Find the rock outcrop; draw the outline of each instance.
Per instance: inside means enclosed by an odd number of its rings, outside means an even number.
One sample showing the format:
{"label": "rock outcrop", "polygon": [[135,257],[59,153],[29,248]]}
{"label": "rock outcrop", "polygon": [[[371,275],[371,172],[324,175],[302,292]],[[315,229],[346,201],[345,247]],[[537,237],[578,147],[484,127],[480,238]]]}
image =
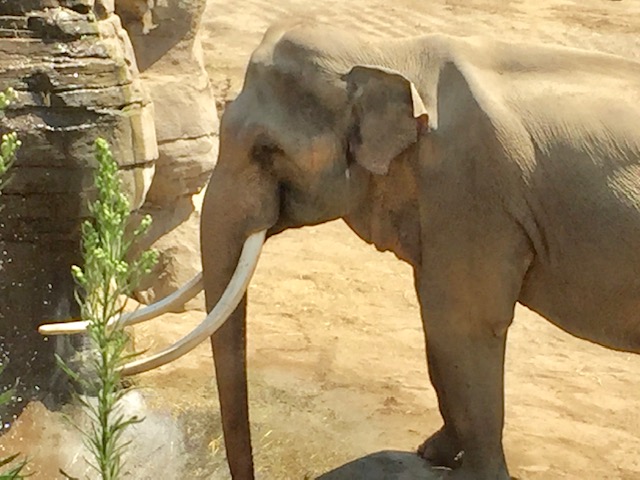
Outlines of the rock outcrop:
{"label": "rock outcrop", "polygon": [[[0,361],[11,360],[0,381],[5,387],[20,379],[17,408],[26,400],[55,392],[54,386],[64,382],[65,376],[56,374],[53,352],[64,353],[71,343],[67,338],[42,339],[37,332],[37,326],[46,321],[78,316],[70,265],[80,262],[80,224],[87,214],[87,201],[93,196],[93,142],[98,135],[108,140],[120,165],[122,177],[133,208],[153,215],[155,221],[145,247],[152,246],[160,251],[160,261],[153,276],[135,293],[142,302],[150,302],[171,292],[200,269],[198,238],[200,194],[216,162],[218,143],[218,119],[214,96],[205,70],[198,31],[206,0],[0,0],[0,88],[13,87],[19,96],[0,121],[0,131],[16,131],[23,143],[9,182],[0,199]],[[204,306],[201,297],[189,306]],[[3,421],[9,411],[0,411]]]}
{"label": "rock outcrop", "polygon": [[[160,253],[160,261],[153,276],[137,291],[137,299],[147,303],[171,293],[200,270],[198,235],[199,217],[198,199],[192,197],[204,187],[217,160],[218,144],[218,118],[214,96],[205,68],[198,30],[206,4],[206,0],[170,0],[155,3],[151,0],[116,0],[116,10],[130,35],[143,82],[150,93],[154,102],[159,155],[155,176],[143,209],[154,216],[153,245]],[[202,299],[189,303],[190,307],[203,307]]]}
{"label": "rock outcrop", "polygon": [[93,142],[98,135],[109,141],[115,157],[122,165],[122,177],[134,209],[142,206],[151,185],[158,153],[152,103],[139,78],[132,46],[110,0],[0,0],[0,90],[10,86],[17,90],[17,99],[0,122],[1,131],[15,130],[22,141],[22,148],[0,200],[0,353],[11,362],[0,380],[0,385],[18,384],[20,398],[25,400],[53,390],[52,385],[56,380],[53,350],[69,340],[60,338],[43,340],[37,332],[37,326],[47,320],[68,318],[77,314],[70,266],[80,260],[79,226],[86,213],[86,205],[93,192]]}

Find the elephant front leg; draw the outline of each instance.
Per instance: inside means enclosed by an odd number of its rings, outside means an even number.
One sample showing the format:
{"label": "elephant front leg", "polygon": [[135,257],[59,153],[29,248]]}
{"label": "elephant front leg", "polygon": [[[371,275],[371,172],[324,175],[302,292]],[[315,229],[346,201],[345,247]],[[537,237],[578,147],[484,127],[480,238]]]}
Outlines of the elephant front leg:
{"label": "elephant front leg", "polygon": [[[455,468],[461,466],[462,451],[462,447],[456,433],[451,424],[445,424],[442,428],[433,434],[419,446],[418,451],[419,455],[433,465],[451,468]],[[433,386],[442,385],[441,374],[438,370],[434,356],[428,354],[432,351],[427,349],[427,358],[428,370],[431,382]],[[439,406],[441,414],[444,419],[450,418],[450,414],[446,409],[446,402],[439,401]]]}
{"label": "elephant front leg", "polygon": [[504,412],[503,387],[503,368],[506,332],[498,334],[490,329],[486,331],[462,332],[451,325],[457,320],[439,321],[428,327],[427,349],[430,369],[435,373],[430,375],[437,394],[444,425],[441,430],[424,443],[423,453],[444,465],[456,469],[448,474],[450,479],[509,480],[502,444],[502,435]]}
{"label": "elephant front leg", "polygon": [[460,480],[509,480],[502,444],[502,434],[504,419],[504,363],[507,329],[511,322],[518,288],[512,285],[496,284],[494,289],[486,283],[473,282],[473,276],[455,274],[448,277],[441,268],[440,277],[425,279],[418,288],[425,331],[427,356],[430,378],[436,391],[444,426],[420,446],[419,453],[433,464],[453,468],[444,478]]}

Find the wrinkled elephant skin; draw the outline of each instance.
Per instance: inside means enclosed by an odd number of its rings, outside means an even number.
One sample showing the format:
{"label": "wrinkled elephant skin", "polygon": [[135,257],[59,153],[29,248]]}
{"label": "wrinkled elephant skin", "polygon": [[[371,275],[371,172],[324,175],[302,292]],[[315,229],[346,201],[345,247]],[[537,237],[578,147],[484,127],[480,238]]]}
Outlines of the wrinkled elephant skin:
{"label": "wrinkled elephant skin", "polygon": [[[614,56],[565,48],[500,43],[492,40],[436,35],[382,42],[362,41],[327,27],[291,23],[271,28],[252,56],[241,93],[222,115],[220,156],[204,199],[201,230],[203,277],[208,311],[215,306],[233,271],[245,238],[265,228],[270,237],[284,230],[341,218],[362,238],[412,264],[425,332],[430,379],[436,391],[444,424],[419,450],[432,463],[453,467],[445,479],[504,480],[509,478],[502,443],[504,409],[503,382],[506,335],[519,301],[569,333],[616,350],[640,353],[640,100],[640,64]],[[245,301],[212,338],[228,461],[235,480],[254,479],[247,407]]]}

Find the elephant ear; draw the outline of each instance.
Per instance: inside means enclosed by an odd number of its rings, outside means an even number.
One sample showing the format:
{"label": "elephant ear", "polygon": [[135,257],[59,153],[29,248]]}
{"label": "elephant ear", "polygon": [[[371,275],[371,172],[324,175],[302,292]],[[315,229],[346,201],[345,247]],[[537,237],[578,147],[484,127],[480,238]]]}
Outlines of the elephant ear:
{"label": "elephant ear", "polygon": [[391,161],[412,145],[417,142],[420,132],[427,126],[429,117],[423,101],[413,83],[399,72],[381,67],[371,66],[356,66],[345,76],[352,113],[352,123],[349,135],[349,149],[351,157],[358,163],[373,173],[383,175],[388,172]]}

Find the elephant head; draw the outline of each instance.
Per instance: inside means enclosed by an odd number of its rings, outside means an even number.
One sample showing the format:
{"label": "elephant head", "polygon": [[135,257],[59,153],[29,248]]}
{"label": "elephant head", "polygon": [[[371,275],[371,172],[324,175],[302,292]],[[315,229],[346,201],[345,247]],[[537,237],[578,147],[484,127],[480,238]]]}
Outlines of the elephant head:
{"label": "elephant head", "polygon": [[[113,321],[128,325],[148,320],[195,296],[204,286],[208,316],[196,330],[166,350],[124,366],[123,373],[130,374],[148,370],[177,358],[211,335],[228,461],[234,479],[253,479],[253,471],[247,401],[245,333],[246,313],[246,290],[264,240],[284,230],[344,218],[360,236],[383,249],[390,249],[406,260],[415,261],[415,249],[406,245],[419,239],[399,239],[398,227],[407,232],[416,231],[417,218],[406,215],[406,209],[416,208],[410,181],[401,193],[394,190],[391,170],[405,176],[408,170],[392,163],[415,146],[428,121],[427,110],[413,83],[406,76],[393,68],[393,50],[351,38],[337,31],[297,24],[272,27],[251,57],[241,93],[225,110],[221,122],[219,158],[207,188],[201,215],[201,245],[203,272],[169,298]],[[82,332],[87,326],[81,322],[42,326],[41,333],[52,334]]]}

